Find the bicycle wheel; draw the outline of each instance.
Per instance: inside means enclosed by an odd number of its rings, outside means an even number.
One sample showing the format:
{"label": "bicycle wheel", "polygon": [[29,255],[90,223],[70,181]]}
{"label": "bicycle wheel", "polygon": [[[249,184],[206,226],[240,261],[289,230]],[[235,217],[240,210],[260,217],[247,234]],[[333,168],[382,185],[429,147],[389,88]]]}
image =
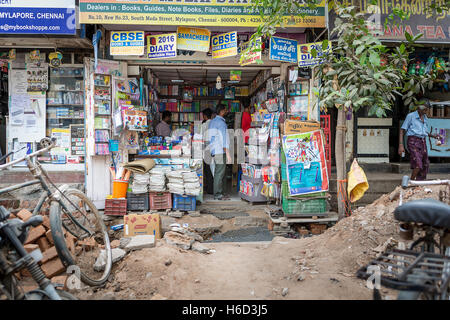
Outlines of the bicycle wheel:
{"label": "bicycle wheel", "polygon": [[[63,192],[67,198],[62,198],[61,203],[53,200],[50,210],[50,220],[53,239],[60,258],[66,267],[73,265],[77,266],[80,272],[81,281],[92,286],[98,286],[103,284],[108,278],[110,274],[112,266],[112,256],[108,234],[100,214],[93,203],[80,191],[76,189],[69,189]],[[100,254],[101,250],[106,250],[106,265],[103,272],[94,270],[94,265],[97,258]],[[76,237],[75,247],[79,249],[70,251],[64,237],[63,228]],[[85,228],[88,232],[83,230],[74,222],[75,220]],[[105,249],[101,249],[100,245],[104,246]],[[88,242],[93,243],[88,246]]]}

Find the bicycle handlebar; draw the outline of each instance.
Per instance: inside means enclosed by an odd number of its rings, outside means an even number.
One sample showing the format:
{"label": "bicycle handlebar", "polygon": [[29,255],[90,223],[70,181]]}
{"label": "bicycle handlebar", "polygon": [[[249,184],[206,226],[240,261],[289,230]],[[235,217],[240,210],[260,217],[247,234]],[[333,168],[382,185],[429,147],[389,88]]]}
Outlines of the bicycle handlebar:
{"label": "bicycle handlebar", "polygon": [[44,153],[50,150],[56,146],[56,141],[52,139],[52,143],[48,146],[42,149],[36,151],[21,158],[7,163],[3,165],[0,165],[0,171],[14,165],[27,159],[28,158],[32,158]]}

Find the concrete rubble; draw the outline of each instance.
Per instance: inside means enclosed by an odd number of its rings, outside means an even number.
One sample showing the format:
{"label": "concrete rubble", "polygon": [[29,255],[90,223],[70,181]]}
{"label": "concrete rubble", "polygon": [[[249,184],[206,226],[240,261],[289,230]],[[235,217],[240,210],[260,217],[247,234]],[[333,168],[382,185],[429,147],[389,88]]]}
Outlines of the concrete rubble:
{"label": "concrete rubble", "polygon": [[[96,260],[94,266],[94,270],[99,272],[104,270],[106,265],[106,250],[101,250],[99,255]],[[119,248],[115,248],[111,250],[112,254],[112,262],[113,264],[119,261],[126,255],[126,251]]]}
{"label": "concrete rubble", "polygon": [[181,227],[178,223],[174,223],[170,225],[170,231],[166,232],[163,238],[168,244],[177,246],[185,250],[191,250],[203,253],[209,253],[211,250],[200,243],[204,241],[203,237],[198,234],[195,230],[186,225]]}

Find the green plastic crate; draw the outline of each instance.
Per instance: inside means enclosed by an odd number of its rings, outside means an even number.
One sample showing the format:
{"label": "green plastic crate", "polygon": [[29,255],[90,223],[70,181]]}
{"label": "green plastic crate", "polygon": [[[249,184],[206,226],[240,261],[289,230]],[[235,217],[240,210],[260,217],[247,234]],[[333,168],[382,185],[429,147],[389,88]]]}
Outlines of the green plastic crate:
{"label": "green plastic crate", "polygon": [[326,199],[299,200],[290,199],[283,196],[282,199],[282,208],[285,215],[303,214],[325,213],[327,209],[327,204]]}
{"label": "green plastic crate", "polygon": [[290,195],[289,194],[289,189],[288,182],[286,181],[282,181],[281,188],[283,197],[288,197],[297,199],[301,199],[313,197],[324,197],[326,196],[326,192],[309,193],[310,194],[292,196]]}

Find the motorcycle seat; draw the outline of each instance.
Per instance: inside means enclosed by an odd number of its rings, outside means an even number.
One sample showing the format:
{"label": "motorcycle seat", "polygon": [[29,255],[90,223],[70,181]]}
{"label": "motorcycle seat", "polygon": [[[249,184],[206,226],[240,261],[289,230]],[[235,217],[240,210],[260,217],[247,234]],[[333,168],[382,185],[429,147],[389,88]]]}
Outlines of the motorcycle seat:
{"label": "motorcycle seat", "polygon": [[432,199],[422,199],[408,202],[396,208],[394,214],[395,219],[405,222],[409,222],[422,223],[430,226],[450,229],[450,206],[442,202]]}

